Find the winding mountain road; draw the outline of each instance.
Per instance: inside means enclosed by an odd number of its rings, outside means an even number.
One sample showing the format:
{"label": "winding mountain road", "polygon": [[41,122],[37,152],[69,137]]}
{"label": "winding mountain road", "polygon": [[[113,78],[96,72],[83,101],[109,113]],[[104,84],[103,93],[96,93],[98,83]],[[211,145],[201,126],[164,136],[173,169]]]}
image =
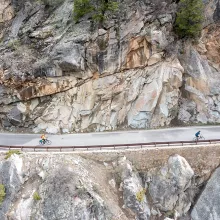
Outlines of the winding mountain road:
{"label": "winding mountain road", "polygon": [[[195,133],[200,130],[203,135],[206,139],[220,139],[220,126],[204,126],[202,127],[187,127],[162,129],[152,130],[140,130],[111,132],[93,133],[74,134],[56,135],[47,135],[48,139],[52,141],[52,146],[77,146],[100,145],[123,144],[144,143],[150,142],[169,141],[189,141],[193,139]],[[4,133],[0,133],[0,145],[9,146],[38,146],[39,144],[40,134],[20,134]]]}

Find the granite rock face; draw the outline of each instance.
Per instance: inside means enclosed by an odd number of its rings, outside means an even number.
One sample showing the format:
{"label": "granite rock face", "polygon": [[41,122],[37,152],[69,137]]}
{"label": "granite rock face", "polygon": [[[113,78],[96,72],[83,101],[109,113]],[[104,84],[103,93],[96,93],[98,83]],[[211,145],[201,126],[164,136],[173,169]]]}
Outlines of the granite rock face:
{"label": "granite rock face", "polygon": [[0,174],[1,172],[0,182],[5,186],[6,190],[6,196],[3,203],[2,204],[0,210],[0,216],[1,220],[6,218],[5,214],[13,204],[13,203],[18,197],[18,193],[21,189],[22,188],[22,184],[24,184],[24,180],[22,174],[22,166],[23,162],[22,158],[21,158],[17,156],[13,156],[10,160],[6,161],[0,163]]}
{"label": "granite rock face", "polygon": [[192,220],[197,220],[202,219],[206,220],[211,219],[216,220],[220,218],[220,212],[219,208],[220,202],[219,189],[220,173],[220,169],[218,168],[217,168],[206,185],[205,188],[201,194],[192,210],[191,217]]}
{"label": "granite rock face", "polygon": [[[14,219],[23,219],[27,220],[32,219],[89,219],[95,219],[99,220],[116,218],[120,211],[120,207],[114,207],[114,205],[109,209],[102,198],[93,188],[95,184],[101,184],[102,180],[98,183],[95,181],[94,177],[89,178],[89,170],[86,164],[87,162],[83,165],[83,159],[79,157],[69,157],[63,156],[63,158],[51,156],[52,157],[34,157],[13,155],[6,161],[2,161],[0,166],[1,178],[1,183],[6,187],[6,196],[1,206],[0,211],[1,219]],[[34,198],[34,193],[38,194],[40,198],[38,200]],[[109,192],[104,195],[108,196]]]}
{"label": "granite rock face", "polygon": [[156,205],[156,207],[163,211],[170,211],[175,209],[181,215],[186,214],[189,210],[191,206],[190,196],[188,194],[187,190],[191,185],[191,181],[194,175],[194,172],[186,160],[178,155],[170,157],[167,165],[162,168],[157,174],[152,177],[152,181],[149,187],[149,192],[153,200]]}
{"label": "granite rock face", "polygon": [[134,1],[128,0],[119,2],[119,12],[112,16],[101,26],[95,25],[87,15],[76,23],[73,19],[73,0],[57,1],[35,1],[29,0],[21,1],[1,0],[0,9],[0,118],[2,128],[15,130],[21,128],[26,128],[30,131],[39,132],[45,130],[50,133],[69,132],[102,131],[106,130],[151,128],[167,126],[178,124],[207,123],[219,123],[219,67],[219,46],[218,39],[219,1],[211,0],[204,2],[206,6],[204,28],[202,36],[197,45],[189,43],[184,44],[176,39],[173,30],[173,25],[175,18],[177,3],[171,0],[162,1]]}
{"label": "granite rock face", "polygon": [[[206,220],[211,219],[215,220],[219,219],[219,169],[218,167],[210,177],[205,177],[203,171],[199,174],[193,171],[187,160],[179,155],[171,155],[161,168],[156,163],[150,169],[141,171],[136,170],[135,165],[131,163],[128,159],[124,157],[111,161],[108,160],[101,163],[95,159],[86,159],[76,154],[34,154],[24,153],[20,155],[13,154],[10,158],[4,159],[5,153],[1,153],[0,172],[0,184],[4,185],[6,194],[0,207],[0,218],[3,220],[9,219],[18,220],[22,219],[26,220],[37,219],[51,220],[49,219],[88,220],[92,219],[99,220],[109,220],[113,219],[128,220],[138,219],[139,220],[156,220],[173,219],[178,220],[187,219],[198,220],[202,219]],[[199,187],[203,184],[203,188]]]}
{"label": "granite rock face", "polygon": [[138,173],[134,171],[131,163],[124,158],[121,158],[118,163],[120,167],[121,171],[121,175],[122,183],[121,183],[123,191],[123,198],[125,207],[129,209],[133,212],[137,219],[142,220],[146,220],[150,219],[151,214],[150,211],[150,206],[145,195],[143,195],[143,197],[140,202],[139,200],[138,202],[137,195],[139,191],[140,193],[143,189],[143,186],[142,181]]}

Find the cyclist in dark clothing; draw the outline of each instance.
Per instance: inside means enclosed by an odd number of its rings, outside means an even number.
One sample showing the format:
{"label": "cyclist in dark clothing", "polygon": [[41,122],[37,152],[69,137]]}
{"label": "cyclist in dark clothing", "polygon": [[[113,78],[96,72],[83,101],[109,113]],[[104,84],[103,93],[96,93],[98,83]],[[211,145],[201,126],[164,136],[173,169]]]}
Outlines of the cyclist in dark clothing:
{"label": "cyclist in dark clothing", "polygon": [[198,131],[195,135],[197,139],[198,140],[200,136],[200,133],[202,132]]}

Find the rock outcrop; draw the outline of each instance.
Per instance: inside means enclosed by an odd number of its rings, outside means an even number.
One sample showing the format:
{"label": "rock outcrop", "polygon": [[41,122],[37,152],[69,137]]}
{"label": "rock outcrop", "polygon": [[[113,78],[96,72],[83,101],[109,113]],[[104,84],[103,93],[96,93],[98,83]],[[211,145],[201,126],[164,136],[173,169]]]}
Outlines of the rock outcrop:
{"label": "rock outcrop", "polygon": [[75,154],[34,154],[24,153],[20,155],[13,154],[8,160],[4,159],[2,152],[0,166],[0,184],[4,185],[6,194],[0,207],[0,217],[2,220],[9,219],[17,220],[21,219],[25,220],[36,219],[52,220],[50,219],[87,220],[93,219],[100,220],[109,220],[113,219],[128,220],[138,219],[139,220],[166,220],[170,219],[179,220],[187,219],[198,220],[219,219],[219,167],[214,171],[209,180],[200,173],[195,173],[185,159],[178,155],[174,155],[170,156],[167,162],[161,167],[154,166],[147,170],[138,171],[133,164],[124,157],[102,163],[98,161],[84,158]]}
{"label": "rock outcrop", "polygon": [[13,204],[14,201],[18,198],[18,194],[21,189],[22,185],[23,183],[24,185],[24,180],[22,176],[22,164],[23,162],[21,158],[17,156],[14,156],[12,160],[5,161],[0,163],[0,174],[1,172],[0,178],[0,182],[5,186],[6,190],[6,197],[4,200],[3,204],[1,204],[0,213],[0,219],[5,219],[6,217],[5,215]]}
{"label": "rock outcrop", "polygon": [[[151,215],[150,211],[150,207],[146,198],[145,194],[143,190],[143,186],[142,181],[138,173],[132,170],[132,164],[124,158],[121,158],[121,160],[119,160],[119,166],[121,170],[121,178],[122,180],[121,185],[123,192],[123,198],[125,207],[129,209],[134,212],[137,219],[142,220],[146,220],[150,219],[150,215]],[[141,199],[139,201],[137,198],[138,193],[143,191],[143,198],[139,198]]]}
{"label": "rock outcrop", "polygon": [[[6,197],[0,209],[1,219],[15,219],[23,219],[27,220],[32,219],[85,219],[89,220],[94,219],[100,220],[116,218],[122,211],[112,203],[110,208],[107,208],[107,205],[101,196],[95,191],[95,187],[101,190],[105,186],[95,186],[95,184],[104,184],[103,180],[104,176],[97,181],[96,179],[95,172],[91,172],[94,164],[88,163],[79,157],[58,156],[42,157],[35,157],[29,156],[21,157],[14,155],[6,161],[2,161],[0,169],[1,173],[1,182],[6,188]],[[35,199],[34,195],[35,191],[40,196],[39,200]],[[106,194],[107,197],[110,192],[110,188]],[[100,175],[104,173],[100,169]]]}
{"label": "rock outcrop", "polygon": [[127,0],[119,3],[119,13],[109,17],[102,27],[94,25],[92,21],[86,16],[76,23],[73,19],[73,0],[57,1],[33,1],[29,0],[21,1],[1,0],[0,13],[0,113],[1,125],[3,129],[12,129],[26,128],[30,131],[38,132],[45,130],[51,133],[97,131],[125,129],[153,128],[178,124],[207,123],[219,123],[219,85],[218,35],[219,5],[218,1],[210,0],[206,2],[204,30],[198,45],[184,44],[176,39],[173,29],[177,5],[175,1],[167,0],[162,2],[158,1],[135,1]]}
{"label": "rock outcrop", "polygon": [[220,200],[219,190],[220,186],[219,187],[220,175],[220,168],[217,168],[206,185],[205,188],[199,197],[194,207],[193,208],[191,215],[191,219],[194,220],[198,220],[202,219],[207,220],[213,219],[211,220],[216,220],[220,218],[220,212],[219,208]]}
{"label": "rock outcrop", "polygon": [[163,167],[160,171],[153,176],[149,186],[149,192],[156,207],[163,211],[169,211],[176,210],[180,215],[184,215],[190,210],[191,204],[190,197],[188,191],[192,183],[191,183],[194,173],[192,169],[185,159],[177,155],[169,158],[167,166]]}

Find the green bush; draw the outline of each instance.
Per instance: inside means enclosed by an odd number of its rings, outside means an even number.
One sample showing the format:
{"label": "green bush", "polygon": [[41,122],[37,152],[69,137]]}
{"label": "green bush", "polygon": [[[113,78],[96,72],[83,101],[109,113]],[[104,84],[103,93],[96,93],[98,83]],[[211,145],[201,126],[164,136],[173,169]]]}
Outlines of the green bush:
{"label": "green bush", "polygon": [[118,9],[118,2],[117,2],[113,0],[75,0],[74,3],[74,10],[73,8],[74,19],[76,22],[82,17],[87,14],[91,13],[92,19],[95,21],[101,22],[101,23],[106,19],[108,14],[114,12],[116,12]]}
{"label": "green bush", "polygon": [[7,45],[10,49],[15,50],[19,50],[17,49],[21,46],[21,42],[17,39],[13,39],[15,40],[10,40]]}
{"label": "green bush", "polygon": [[202,23],[204,19],[203,15],[204,7],[202,0],[180,0],[179,5],[179,7],[175,23],[175,31],[180,38],[188,37],[191,38],[195,38],[199,36],[201,32],[202,28]]}
{"label": "green bush", "polygon": [[5,186],[1,184],[0,185],[0,203],[1,205],[4,200],[6,194],[5,191]]}
{"label": "green bush", "polygon": [[75,21],[77,21],[82,17],[87,14],[93,11],[94,9],[94,8],[91,3],[90,0],[75,0],[74,3],[74,17]]}
{"label": "green bush", "polygon": [[7,152],[6,153],[5,159],[7,159],[11,157],[11,155],[15,154],[19,155],[22,153],[18,150],[10,150]]}
{"label": "green bush", "polygon": [[143,202],[146,191],[146,189],[144,189],[140,190],[136,195],[136,199],[140,202]]}
{"label": "green bush", "polygon": [[39,192],[35,192],[33,195],[33,199],[36,201],[42,200],[41,199],[41,198],[39,194],[37,193]]}
{"label": "green bush", "polygon": [[168,211],[165,213],[165,217],[172,218],[174,218],[175,212],[175,210],[171,210],[169,211]]}

